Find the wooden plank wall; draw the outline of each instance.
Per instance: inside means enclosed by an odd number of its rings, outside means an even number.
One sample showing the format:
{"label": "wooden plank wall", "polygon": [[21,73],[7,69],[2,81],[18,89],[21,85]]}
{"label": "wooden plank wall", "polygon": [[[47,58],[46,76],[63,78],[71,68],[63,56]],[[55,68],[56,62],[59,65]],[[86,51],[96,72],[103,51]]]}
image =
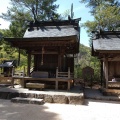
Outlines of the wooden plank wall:
{"label": "wooden plank wall", "polygon": [[55,71],[57,66],[58,66],[58,55],[53,55],[55,54],[52,55],[48,54],[44,54],[43,57],[43,65],[41,65],[41,63],[42,57],[40,53],[39,55],[35,55],[34,61],[35,59],[34,63],[34,67],[35,71],[48,71],[52,70]]}

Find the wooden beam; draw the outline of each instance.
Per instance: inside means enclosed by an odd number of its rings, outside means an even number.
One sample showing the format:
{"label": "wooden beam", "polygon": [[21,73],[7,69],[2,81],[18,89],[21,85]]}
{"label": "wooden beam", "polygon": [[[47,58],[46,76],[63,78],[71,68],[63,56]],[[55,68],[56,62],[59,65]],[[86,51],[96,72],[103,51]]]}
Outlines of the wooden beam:
{"label": "wooden beam", "polygon": [[68,67],[68,78],[70,78],[70,67]]}
{"label": "wooden beam", "polygon": [[56,69],[56,78],[58,78],[58,66]]}
{"label": "wooden beam", "polygon": [[58,68],[60,72],[61,70],[61,54],[59,54],[58,57]]}
{"label": "wooden beam", "polygon": [[97,50],[99,51],[95,51],[101,54],[109,54],[118,53],[119,55],[120,51],[120,50]]}
{"label": "wooden beam", "polygon": [[[58,52],[54,51],[56,52],[52,51],[45,51],[44,54],[58,54]],[[42,54],[42,52],[33,51],[33,52],[30,53],[32,54]]]}
{"label": "wooden beam", "polygon": [[100,63],[101,61],[101,86],[103,86],[103,61],[101,59]]}

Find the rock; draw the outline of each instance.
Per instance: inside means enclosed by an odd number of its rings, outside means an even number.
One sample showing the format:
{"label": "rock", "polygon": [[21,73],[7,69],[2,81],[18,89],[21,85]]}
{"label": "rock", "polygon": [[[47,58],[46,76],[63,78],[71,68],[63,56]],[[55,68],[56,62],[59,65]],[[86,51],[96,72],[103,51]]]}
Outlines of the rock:
{"label": "rock", "polygon": [[54,95],[53,98],[53,102],[56,103],[60,103],[63,104],[61,103],[67,104],[68,103],[68,99],[67,96],[63,95]]}
{"label": "rock", "polygon": [[53,99],[51,95],[44,95],[44,101],[48,103],[53,103]]}
{"label": "rock", "polygon": [[8,99],[8,97],[10,93],[11,92],[0,92],[0,99]]}
{"label": "rock", "polygon": [[84,96],[82,95],[78,95],[80,96],[68,96],[69,104],[78,104],[82,105],[84,102]]}

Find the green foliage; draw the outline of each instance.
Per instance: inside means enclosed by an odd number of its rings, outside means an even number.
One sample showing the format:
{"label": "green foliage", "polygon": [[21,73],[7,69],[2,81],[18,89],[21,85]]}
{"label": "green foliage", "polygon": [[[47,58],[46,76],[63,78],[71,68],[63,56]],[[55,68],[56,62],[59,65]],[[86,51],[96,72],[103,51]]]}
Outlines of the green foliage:
{"label": "green foliage", "polygon": [[[18,49],[14,48],[15,47],[10,47],[12,46],[5,41],[4,41],[3,37],[0,42],[0,64],[5,60],[17,60],[18,62],[18,53],[19,55]],[[20,34],[16,35],[18,36],[13,35],[14,32],[10,29],[9,30],[5,29],[1,30],[0,31],[4,37],[14,37],[12,36],[16,37],[19,37]],[[22,55],[21,53],[21,58],[20,67],[27,64],[27,59],[25,53],[21,51]]]}
{"label": "green foliage", "polygon": [[68,10],[70,9],[66,10],[60,15],[60,19],[65,20],[63,19],[68,19],[68,15],[70,15],[70,10]]}
{"label": "green foliage", "polygon": [[85,45],[80,44],[80,52],[78,56],[79,56],[78,59],[78,64],[76,64],[74,69],[75,71],[74,70],[75,77],[79,78],[83,78],[82,73],[82,69],[87,66],[88,66],[94,69],[94,76],[93,81],[96,82],[100,82],[100,61],[96,58],[92,56],[91,55],[91,48],[89,47],[83,46]]}
{"label": "green foliage", "polygon": [[52,18],[50,17],[58,18],[59,16],[56,12],[56,10],[59,6],[55,4],[53,4],[57,1],[55,0],[11,0],[11,7],[9,8],[8,9],[7,13],[2,13],[2,16],[0,16],[4,19],[11,21],[17,21],[15,20],[19,21],[23,20],[24,21],[39,20],[49,20]]}
{"label": "green foliage", "polygon": [[[94,21],[88,21],[83,24],[82,27],[85,27],[87,30],[88,36],[90,36],[90,44],[91,46],[92,32],[92,31],[96,31],[101,30],[105,31],[107,30],[111,31],[112,30],[120,30],[120,7],[118,3],[120,2],[115,2],[115,0],[110,1],[112,0],[104,2],[103,2],[94,8]],[[84,0],[82,1],[86,2],[88,1]],[[92,7],[92,4],[91,5]]]}
{"label": "green foliage", "polygon": [[106,5],[114,6],[112,5],[114,5],[118,7],[120,5],[120,1],[118,0],[80,0],[81,4],[82,3],[88,4],[86,6],[90,8],[90,12],[91,12],[93,16],[94,14],[95,16],[96,12],[97,7],[98,7],[103,4]]}
{"label": "green foliage", "polygon": [[20,38],[18,37],[23,37],[26,29],[27,29],[27,25],[26,22],[22,21],[21,22],[17,21],[13,21],[10,26],[9,29],[10,34],[11,32],[11,36],[10,35],[9,37],[10,37],[13,36],[11,37]]}
{"label": "green foliage", "polygon": [[90,33],[92,31],[100,29],[105,30],[113,30],[113,29],[117,30],[119,29],[120,13],[119,15],[120,11],[120,8],[119,8],[115,6],[106,6],[102,5],[100,6],[96,9],[96,13],[94,17],[94,21],[88,21],[82,26],[86,28],[87,28],[87,32]]}
{"label": "green foliage", "polygon": [[113,29],[117,30],[119,27],[120,22],[119,24],[120,18],[120,7],[105,5],[103,4],[101,5],[96,9],[95,20],[99,25],[98,27],[102,29],[103,30],[115,30]]}

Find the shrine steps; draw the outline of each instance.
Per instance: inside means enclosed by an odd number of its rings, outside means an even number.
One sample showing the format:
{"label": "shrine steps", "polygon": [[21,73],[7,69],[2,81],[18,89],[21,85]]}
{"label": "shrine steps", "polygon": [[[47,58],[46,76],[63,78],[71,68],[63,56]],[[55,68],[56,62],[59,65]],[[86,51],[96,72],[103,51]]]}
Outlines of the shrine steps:
{"label": "shrine steps", "polygon": [[30,98],[26,98],[16,97],[17,98],[13,98],[12,97],[11,102],[16,103],[21,103],[30,104],[34,104],[43,105],[45,103],[43,99]]}
{"label": "shrine steps", "polygon": [[[39,99],[43,99],[42,103],[44,101],[46,103],[53,103],[68,104],[84,104],[84,95],[83,91],[79,89],[77,91],[76,89],[71,91],[63,91],[45,90],[43,91],[31,90],[20,88],[16,89],[18,88],[1,88],[0,91],[0,99],[10,99],[10,100],[15,102],[19,102],[26,101],[24,102],[29,103],[33,102],[29,100],[36,100],[32,103],[38,103],[38,104],[40,103],[36,101],[38,100],[39,102]],[[17,97],[19,98],[16,98]]]}

